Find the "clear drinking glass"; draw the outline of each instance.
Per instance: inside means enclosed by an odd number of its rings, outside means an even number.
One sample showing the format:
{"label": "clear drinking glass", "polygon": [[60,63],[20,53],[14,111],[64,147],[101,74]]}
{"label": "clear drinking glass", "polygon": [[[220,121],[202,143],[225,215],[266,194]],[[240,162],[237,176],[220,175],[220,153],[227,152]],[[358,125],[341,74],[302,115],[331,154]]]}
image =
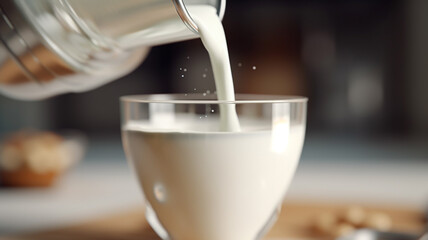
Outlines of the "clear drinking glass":
{"label": "clear drinking glass", "polygon": [[[297,166],[304,140],[306,119],[306,98],[298,97],[255,95],[236,95],[236,101],[217,101],[215,95],[205,94],[174,94],[170,95],[147,95],[125,96],[121,98],[122,138],[126,154],[137,175],[146,203],[146,217],[149,223],[162,239],[187,240],[249,240],[260,239],[273,224],[280,210],[284,196]],[[228,107],[234,115],[235,108],[241,130],[231,131],[222,131],[220,120]]]}

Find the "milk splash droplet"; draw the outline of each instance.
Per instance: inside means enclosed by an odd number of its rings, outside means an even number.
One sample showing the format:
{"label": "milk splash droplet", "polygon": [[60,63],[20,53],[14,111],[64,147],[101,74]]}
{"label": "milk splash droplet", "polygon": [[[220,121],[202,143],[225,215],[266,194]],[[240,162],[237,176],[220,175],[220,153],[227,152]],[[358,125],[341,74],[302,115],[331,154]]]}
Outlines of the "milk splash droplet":
{"label": "milk splash droplet", "polygon": [[207,77],[207,74],[203,74],[202,77],[205,78]]}
{"label": "milk splash droplet", "polygon": [[238,67],[242,67],[242,63],[238,63]]}
{"label": "milk splash droplet", "polygon": [[256,70],[256,66],[253,66],[252,69],[255,70]]}

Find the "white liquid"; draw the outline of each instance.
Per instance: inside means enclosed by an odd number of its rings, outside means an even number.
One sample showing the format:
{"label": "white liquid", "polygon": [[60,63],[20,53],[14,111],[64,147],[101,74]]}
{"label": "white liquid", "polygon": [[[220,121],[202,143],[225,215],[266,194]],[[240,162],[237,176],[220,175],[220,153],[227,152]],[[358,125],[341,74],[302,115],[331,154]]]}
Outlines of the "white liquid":
{"label": "white liquid", "polygon": [[[219,100],[231,101],[235,100],[233,80],[230,64],[226,38],[222,24],[216,13],[217,10],[211,6],[189,6],[189,11],[198,27],[201,39],[205,47],[209,54],[213,70],[217,94]],[[220,131],[239,131],[240,129],[239,121],[236,113],[235,106],[230,104],[226,105],[220,105]]]}
{"label": "white liquid", "polygon": [[281,205],[282,199],[294,173],[300,154],[303,142],[304,132],[304,126],[293,127],[284,138],[277,138],[277,134],[270,131],[248,132],[201,133],[177,132],[158,132],[154,130],[144,131],[144,125],[131,124],[124,128],[123,137],[126,152],[128,157],[133,163],[136,170],[147,201],[155,211],[161,223],[174,240],[254,240],[263,228],[277,208]]}

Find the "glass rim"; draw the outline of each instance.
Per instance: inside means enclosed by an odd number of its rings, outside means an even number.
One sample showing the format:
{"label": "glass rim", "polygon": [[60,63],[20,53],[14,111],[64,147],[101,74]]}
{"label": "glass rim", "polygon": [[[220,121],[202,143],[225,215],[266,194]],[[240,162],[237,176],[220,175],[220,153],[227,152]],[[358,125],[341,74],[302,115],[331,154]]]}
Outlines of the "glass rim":
{"label": "glass rim", "polygon": [[182,104],[236,104],[257,103],[261,104],[276,103],[306,103],[309,99],[306,97],[290,95],[277,95],[255,94],[235,94],[235,101],[217,100],[216,94],[198,93],[190,93],[188,94],[152,94],[132,95],[128,95],[120,97],[120,103],[159,103]]}

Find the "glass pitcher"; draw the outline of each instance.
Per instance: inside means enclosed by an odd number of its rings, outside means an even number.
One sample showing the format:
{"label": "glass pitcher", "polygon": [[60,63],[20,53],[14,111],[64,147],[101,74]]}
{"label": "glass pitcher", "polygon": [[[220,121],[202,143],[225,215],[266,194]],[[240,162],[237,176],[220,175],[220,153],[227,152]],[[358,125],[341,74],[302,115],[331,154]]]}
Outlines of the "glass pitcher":
{"label": "glass pitcher", "polygon": [[224,15],[225,1],[217,0],[142,0],[0,0],[0,74],[0,92],[7,96],[23,100],[29,100],[40,99],[67,92],[77,92],[86,91],[100,86],[129,73],[143,61],[151,46],[181,41],[198,37],[197,30],[187,10],[194,5],[207,5],[215,7],[220,18]]}

